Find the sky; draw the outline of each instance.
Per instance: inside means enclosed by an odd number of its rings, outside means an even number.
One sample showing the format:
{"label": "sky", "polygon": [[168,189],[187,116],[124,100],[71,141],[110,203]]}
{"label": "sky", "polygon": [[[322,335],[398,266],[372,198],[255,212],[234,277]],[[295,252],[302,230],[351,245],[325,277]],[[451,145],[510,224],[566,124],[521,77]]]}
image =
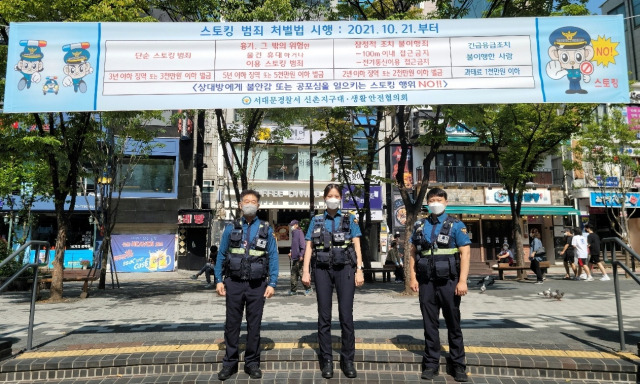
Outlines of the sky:
{"label": "sky", "polygon": [[604,0],[589,0],[588,7],[589,10],[594,14],[601,14],[601,11],[599,7],[606,1]]}

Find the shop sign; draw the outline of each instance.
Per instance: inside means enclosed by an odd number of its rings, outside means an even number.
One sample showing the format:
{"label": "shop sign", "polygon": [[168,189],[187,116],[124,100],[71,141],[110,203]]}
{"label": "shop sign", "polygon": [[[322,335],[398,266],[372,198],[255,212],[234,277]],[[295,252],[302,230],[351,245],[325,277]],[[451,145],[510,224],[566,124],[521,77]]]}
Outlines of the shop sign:
{"label": "shop sign", "polygon": [[624,194],[620,193],[612,192],[603,193],[599,192],[591,192],[590,197],[590,206],[593,207],[618,208],[621,207],[623,202],[624,202],[626,208],[636,208],[639,206],[640,198],[640,193],[628,193]]}
{"label": "shop sign", "polygon": [[[351,188],[352,192],[355,188],[355,193],[350,192],[347,187],[343,187],[343,198],[342,207],[346,209],[356,209],[364,207],[364,193],[363,188],[356,188],[352,185]],[[383,205],[382,186],[371,186],[369,189],[369,202],[371,210],[382,210]],[[355,197],[356,203],[354,204],[354,199]]]}
{"label": "shop sign", "polygon": [[175,269],[175,234],[138,234],[136,235],[113,235],[111,244],[114,263],[118,272],[149,272],[172,271]]}
{"label": "shop sign", "polygon": [[179,211],[178,218],[178,224],[184,226],[203,227],[207,227],[210,225],[211,217],[211,212],[207,211],[197,210],[191,211]]}
{"label": "shop sign", "polygon": [[[546,189],[529,189],[524,192],[522,203],[524,205],[550,205],[551,203],[550,191]],[[510,205],[509,195],[505,189],[491,189],[485,188],[485,204],[502,205]]]}

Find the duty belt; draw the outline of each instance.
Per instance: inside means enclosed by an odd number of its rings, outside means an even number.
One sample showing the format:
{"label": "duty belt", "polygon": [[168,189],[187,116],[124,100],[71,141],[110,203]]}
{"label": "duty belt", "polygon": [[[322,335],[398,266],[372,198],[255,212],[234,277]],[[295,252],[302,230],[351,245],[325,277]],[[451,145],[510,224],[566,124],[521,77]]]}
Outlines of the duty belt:
{"label": "duty belt", "polygon": [[421,255],[427,257],[427,256],[436,255],[452,255],[459,252],[459,248],[448,248],[442,249],[438,248],[438,249],[433,250],[433,254],[431,249],[424,250],[420,252]]}

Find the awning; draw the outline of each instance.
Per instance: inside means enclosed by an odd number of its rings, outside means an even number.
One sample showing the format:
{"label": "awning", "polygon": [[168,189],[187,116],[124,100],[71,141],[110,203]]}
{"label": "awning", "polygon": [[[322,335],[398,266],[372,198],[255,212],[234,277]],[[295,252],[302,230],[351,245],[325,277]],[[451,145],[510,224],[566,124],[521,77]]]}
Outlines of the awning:
{"label": "awning", "polygon": [[478,137],[472,136],[456,135],[458,136],[450,135],[447,138],[448,142],[456,142],[473,143],[478,141]]}
{"label": "awning", "polygon": [[[511,211],[510,206],[473,205],[456,205],[448,204],[446,210],[446,212],[454,214],[473,214],[496,215],[510,215]],[[570,206],[522,206],[521,211],[521,216],[540,215],[551,215],[556,216],[575,215],[579,215],[580,211]],[[425,204],[424,209],[428,208]]]}

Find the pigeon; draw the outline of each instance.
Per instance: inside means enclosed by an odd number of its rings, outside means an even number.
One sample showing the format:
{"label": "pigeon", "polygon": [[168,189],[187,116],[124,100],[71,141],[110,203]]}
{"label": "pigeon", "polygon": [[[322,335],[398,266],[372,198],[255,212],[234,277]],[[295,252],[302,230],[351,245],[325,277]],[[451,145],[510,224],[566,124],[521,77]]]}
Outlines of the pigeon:
{"label": "pigeon", "polygon": [[483,283],[480,289],[480,293],[482,293],[480,294],[485,293],[486,289],[485,283],[484,285]]}
{"label": "pigeon", "polygon": [[564,292],[559,292],[561,291],[557,290],[551,294],[550,297],[550,298],[554,298],[559,301],[561,300],[564,295]]}
{"label": "pigeon", "polygon": [[548,288],[548,289],[542,292],[539,292],[538,295],[546,297],[550,297],[551,293],[551,288]]}
{"label": "pigeon", "polygon": [[482,278],[482,279],[478,281],[477,285],[479,285],[483,284],[487,286],[494,284],[495,280],[496,279],[492,276],[489,275]]}

